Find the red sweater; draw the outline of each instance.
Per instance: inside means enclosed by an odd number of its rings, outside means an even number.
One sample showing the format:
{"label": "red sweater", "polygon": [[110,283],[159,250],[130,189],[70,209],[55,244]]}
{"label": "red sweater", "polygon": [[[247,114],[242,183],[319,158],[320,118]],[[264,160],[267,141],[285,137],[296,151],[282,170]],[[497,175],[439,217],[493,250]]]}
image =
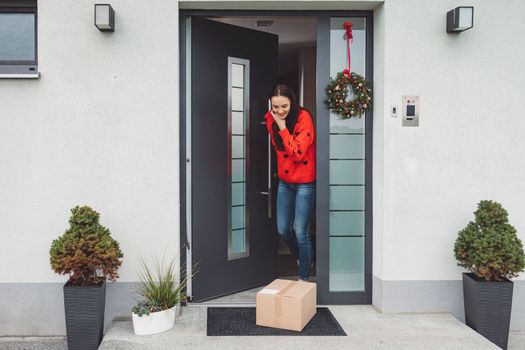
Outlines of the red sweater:
{"label": "red sweater", "polygon": [[316,177],[314,125],[313,126],[312,118],[308,111],[300,108],[297,123],[294,129],[293,135],[291,135],[287,128],[283,129],[279,133],[283,141],[284,151],[277,150],[273,137],[273,131],[272,127],[275,122],[270,112],[265,115],[266,125],[272,141],[272,143],[277,154],[278,170],[278,177],[282,180],[288,183],[307,183],[315,181]]}

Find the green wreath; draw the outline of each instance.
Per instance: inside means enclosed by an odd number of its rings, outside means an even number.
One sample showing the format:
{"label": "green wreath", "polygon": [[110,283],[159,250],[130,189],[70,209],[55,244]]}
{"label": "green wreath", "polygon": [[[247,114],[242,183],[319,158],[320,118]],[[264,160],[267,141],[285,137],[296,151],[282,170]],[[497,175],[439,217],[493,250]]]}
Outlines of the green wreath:
{"label": "green wreath", "polygon": [[[326,89],[328,99],[327,102],[330,110],[339,115],[343,119],[348,119],[353,117],[360,118],[367,111],[371,109],[372,103],[372,93],[367,80],[358,74],[349,72],[347,68],[343,72],[339,72],[333,81],[330,77],[330,82]],[[349,89],[347,88],[351,85],[354,98],[350,101],[347,101]]]}

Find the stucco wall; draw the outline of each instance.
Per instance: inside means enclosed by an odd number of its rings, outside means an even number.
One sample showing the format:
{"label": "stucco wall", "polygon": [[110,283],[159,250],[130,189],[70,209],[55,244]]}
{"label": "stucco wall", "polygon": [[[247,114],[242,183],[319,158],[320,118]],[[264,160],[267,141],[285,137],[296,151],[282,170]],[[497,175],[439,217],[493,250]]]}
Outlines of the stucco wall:
{"label": "stucco wall", "polygon": [[[525,168],[525,139],[520,136],[525,124],[521,102],[525,93],[524,46],[520,44],[525,34],[525,22],[511,13],[525,13],[525,3],[520,1],[471,1],[467,4],[474,6],[474,28],[457,35],[447,34],[445,30],[445,13],[458,4],[450,1],[426,1],[424,6],[417,0],[387,0],[384,5],[384,136],[384,147],[375,153],[383,151],[382,225],[382,265],[376,267],[384,280],[458,280],[462,270],[457,266],[452,251],[457,232],[471,220],[478,200],[491,199],[501,202],[509,213],[509,220],[517,229],[521,239],[525,242],[525,218],[522,214],[525,189],[522,179]],[[402,95],[420,95],[421,101],[420,126],[416,128],[402,127],[400,118],[391,118],[388,113],[390,104],[401,106]],[[494,26],[504,22],[505,26]]]}
{"label": "stucco wall", "polygon": [[49,263],[49,249],[51,242],[68,228],[69,210],[76,205],[89,205],[101,213],[101,221],[119,242],[124,255],[119,281],[136,280],[136,264],[139,256],[178,252],[179,212],[178,119],[178,3],[166,0],[157,1],[153,4],[138,1],[118,0],[110,2],[116,12],[116,31],[110,34],[99,32],[93,24],[94,1],[48,0],[38,2],[38,43],[40,80],[0,80],[0,215],[2,243],[0,247],[0,282],[54,282],[67,280],[51,271]]}

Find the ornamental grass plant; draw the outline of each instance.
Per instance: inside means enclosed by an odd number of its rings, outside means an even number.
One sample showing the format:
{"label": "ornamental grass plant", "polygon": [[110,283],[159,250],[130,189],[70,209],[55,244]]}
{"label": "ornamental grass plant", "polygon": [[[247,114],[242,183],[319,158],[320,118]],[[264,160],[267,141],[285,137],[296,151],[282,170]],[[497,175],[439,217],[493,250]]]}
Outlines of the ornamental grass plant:
{"label": "ornamental grass plant", "polygon": [[57,273],[69,276],[68,284],[78,286],[85,286],[100,285],[107,279],[113,281],[118,278],[117,270],[121,266],[123,255],[116,240],[111,237],[110,231],[99,223],[100,214],[88,206],[77,206],[70,210],[72,214],[69,220],[70,228],[61,236],[52,242],[50,250],[50,261],[52,269]]}
{"label": "ornamental grass plant", "polygon": [[508,213],[499,203],[488,200],[481,200],[474,214],[475,220],[469,222],[467,226],[459,232],[454,247],[454,253],[459,265],[471,271],[478,280],[493,281],[503,281],[517,276],[525,267],[525,257],[521,240],[517,237],[516,230],[508,221]]}
{"label": "ornamental grass plant", "polygon": [[143,260],[140,261],[140,269],[138,274],[139,280],[137,284],[136,291],[141,297],[131,311],[139,316],[148,315],[153,312],[168,310],[186,299],[186,295],[183,292],[187,285],[187,275],[184,273],[177,274],[175,271],[175,258],[167,263],[163,260],[154,259],[152,268]]}

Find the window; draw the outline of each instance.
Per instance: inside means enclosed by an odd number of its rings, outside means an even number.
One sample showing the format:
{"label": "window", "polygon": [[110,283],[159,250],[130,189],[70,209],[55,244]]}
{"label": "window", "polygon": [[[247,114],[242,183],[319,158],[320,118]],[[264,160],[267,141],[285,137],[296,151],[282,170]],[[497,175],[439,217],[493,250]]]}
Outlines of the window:
{"label": "window", "polygon": [[0,0],[0,76],[6,77],[13,76],[38,76],[37,57],[37,7],[36,0]]}

